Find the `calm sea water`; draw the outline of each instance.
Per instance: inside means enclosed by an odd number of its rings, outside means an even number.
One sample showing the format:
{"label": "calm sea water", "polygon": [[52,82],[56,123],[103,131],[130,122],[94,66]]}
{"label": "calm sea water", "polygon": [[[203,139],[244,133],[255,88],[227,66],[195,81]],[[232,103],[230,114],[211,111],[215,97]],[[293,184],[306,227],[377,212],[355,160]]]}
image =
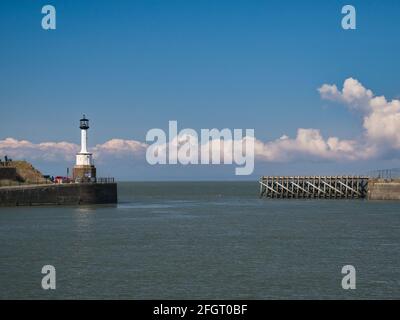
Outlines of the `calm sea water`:
{"label": "calm sea water", "polygon": [[[189,299],[212,299],[329,298],[400,298],[400,202],[370,202],[358,200],[276,200],[258,199],[258,184],[249,182],[172,182],[149,183],[119,183],[120,204],[113,206],[10,208],[0,208],[0,298],[30,298],[41,299],[65,298]],[[45,291],[41,287],[41,267],[48,264],[56,266],[57,289]],[[348,264],[354,265],[357,271],[357,290],[343,290],[341,268]]]}

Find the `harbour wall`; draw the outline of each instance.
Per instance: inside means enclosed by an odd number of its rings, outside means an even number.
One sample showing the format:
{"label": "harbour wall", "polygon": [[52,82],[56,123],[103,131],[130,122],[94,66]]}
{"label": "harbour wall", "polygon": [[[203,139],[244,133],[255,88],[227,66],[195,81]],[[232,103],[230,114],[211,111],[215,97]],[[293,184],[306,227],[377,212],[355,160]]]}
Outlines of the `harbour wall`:
{"label": "harbour wall", "polygon": [[73,183],[71,184],[32,185],[8,187],[0,187],[0,206],[27,206],[50,205],[74,205],[97,204],[110,204],[117,203],[117,183]]}
{"label": "harbour wall", "polygon": [[390,179],[388,180],[384,179],[369,179],[368,184],[368,200],[400,200],[400,179]]}

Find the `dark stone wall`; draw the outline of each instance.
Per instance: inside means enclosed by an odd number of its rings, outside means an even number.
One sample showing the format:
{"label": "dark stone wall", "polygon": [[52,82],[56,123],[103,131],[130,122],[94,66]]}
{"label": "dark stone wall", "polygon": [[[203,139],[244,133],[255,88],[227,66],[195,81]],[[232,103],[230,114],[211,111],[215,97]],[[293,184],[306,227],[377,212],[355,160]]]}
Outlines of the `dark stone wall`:
{"label": "dark stone wall", "polygon": [[400,200],[400,179],[389,180],[379,179],[370,179],[368,183],[368,199],[373,200]]}
{"label": "dark stone wall", "polygon": [[17,179],[17,172],[15,167],[1,167],[0,165],[0,180],[9,180],[16,181]]}
{"label": "dark stone wall", "polygon": [[85,181],[89,180],[86,176],[86,175],[90,175],[91,178],[96,178],[96,170],[95,166],[80,166],[76,165],[73,169],[73,180],[79,179],[81,181]]}
{"label": "dark stone wall", "polygon": [[117,203],[117,183],[111,183],[100,184],[94,183],[83,183],[81,184],[59,184],[45,185],[27,186],[5,187],[0,188],[0,206],[23,206],[46,205],[69,205],[92,204],[108,204]]}

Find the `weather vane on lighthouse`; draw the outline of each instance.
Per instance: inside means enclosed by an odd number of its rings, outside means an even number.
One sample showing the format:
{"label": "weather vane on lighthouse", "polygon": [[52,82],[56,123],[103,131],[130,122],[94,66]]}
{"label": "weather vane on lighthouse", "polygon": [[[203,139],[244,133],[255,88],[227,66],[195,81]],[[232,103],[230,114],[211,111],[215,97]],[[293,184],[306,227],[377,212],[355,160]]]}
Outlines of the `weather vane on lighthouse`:
{"label": "weather vane on lighthouse", "polygon": [[89,128],[89,118],[88,120],[84,114],[80,120],[81,138],[81,148],[80,152],[76,156],[76,164],[73,171],[73,179],[78,182],[87,182],[91,181],[96,178],[96,169],[93,163],[92,154],[88,152],[87,147],[87,131]]}

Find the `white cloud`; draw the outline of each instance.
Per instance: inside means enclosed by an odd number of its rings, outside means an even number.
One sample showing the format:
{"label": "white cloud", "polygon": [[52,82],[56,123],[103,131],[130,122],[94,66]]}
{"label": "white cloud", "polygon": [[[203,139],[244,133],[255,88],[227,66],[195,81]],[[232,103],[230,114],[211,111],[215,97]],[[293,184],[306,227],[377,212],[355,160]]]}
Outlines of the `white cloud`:
{"label": "white cloud", "polygon": [[11,138],[7,138],[0,141],[0,155],[6,155],[12,158],[17,159],[41,159],[47,161],[58,161],[60,160],[71,161],[74,157],[79,148],[78,146],[72,143],[66,142],[46,142],[35,144],[29,141],[25,140],[18,140]]}
{"label": "white cloud", "polygon": [[331,137],[324,139],[318,129],[304,129],[301,128],[297,130],[297,135],[294,139],[284,136],[276,140],[265,143],[256,139],[255,148],[256,158],[266,161],[277,162],[287,162],[298,159],[311,160],[333,160],[340,161],[361,159],[365,159],[374,154],[374,150],[360,150],[363,148],[354,140],[341,140],[336,137]]}
{"label": "white cloud", "polygon": [[116,158],[120,159],[128,157],[135,157],[144,154],[147,147],[147,144],[138,141],[132,140],[116,139],[112,139],[102,144],[99,144],[94,147],[92,151],[95,159],[102,161],[106,161],[106,159],[112,158]]}
{"label": "white cloud", "polygon": [[345,80],[342,91],[339,91],[336,85],[331,85],[325,84],[321,86],[318,90],[322,98],[329,100],[342,102],[355,109],[361,109],[369,107],[368,102],[372,99],[373,95],[372,91],[365,88],[362,85],[357,79],[349,78]]}
{"label": "white cloud", "polygon": [[349,108],[358,110],[362,113],[363,119],[363,126],[365,130],[363,134],[368,147],[373,147],[383,153],[389,149],[400,149],[400,100],[394,99],[389,101],[383,96],[375,96],[371,90],[367,89],[357,80],[350,78],[344,82],[342,91],[337,90],[336,85],[330,85],[324,84],[319,90],[322,98],[345,103]]}

